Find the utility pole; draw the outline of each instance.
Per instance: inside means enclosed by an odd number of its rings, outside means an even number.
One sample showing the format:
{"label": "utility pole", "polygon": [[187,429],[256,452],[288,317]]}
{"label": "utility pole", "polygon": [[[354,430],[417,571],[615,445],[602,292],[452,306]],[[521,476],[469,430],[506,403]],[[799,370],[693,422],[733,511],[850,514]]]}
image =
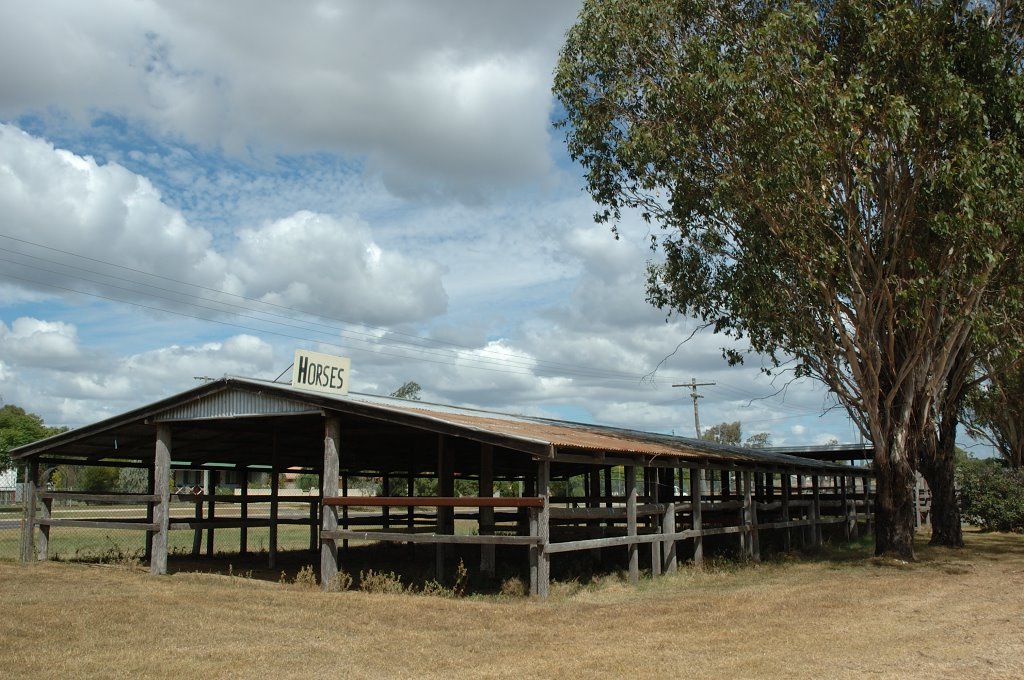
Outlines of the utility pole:
{"label": "utility pole", "polygon": [[704,386],[711,386],[717,384],[714,382],[702,382],[698,383],[695,378],[691,378],[691,383],[687,384],[672,384],[673,387],[691,387],[691,397],[693,401],[694,411],[694,421],[697,440],[701,438],[701,432],[699,416],[698,400],[704,397],[697,392],[697,387]]}

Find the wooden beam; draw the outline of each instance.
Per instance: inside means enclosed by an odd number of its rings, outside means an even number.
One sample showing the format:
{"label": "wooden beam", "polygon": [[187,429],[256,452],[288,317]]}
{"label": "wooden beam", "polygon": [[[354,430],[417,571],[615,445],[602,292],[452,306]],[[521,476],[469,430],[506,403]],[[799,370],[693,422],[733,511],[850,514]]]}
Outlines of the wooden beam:
{"label": "wooden beam", "polygon": [[337,496],[323,498],[324,506],[351,506],[374,507],[386,506],[393,507],[430,507],[453,508],[457,507],[476,508],[542,508],[545,500],[538,496],[512,497],[462,497],[446,496],[384,497]]}
{"label": "wooden beam", "polygon": [[371,531],[334,530],[336,531],[322,531],[321,536],[324,540],[344,538],[352,540],[360,540],[405,543],[482,545],[536,546],[541,539],[535,536],[482,536],[423,533]]}
{"label": "wooden beam", "polygon": [[248,529],[245,524],[248,517],[248,494],[249,472],[248,468],[244,465],[240,465],[235,468],[240,476],[241,484],[241,499],[239,509],[240,517],[243,521],[239,534],[239,553],[243,556],[248,553]]}
{"label": "wooden beam", "polygon": [[550,555],[547,551],[550,535],[550,460],[540,460],[537,465],[537,493],[544,503],[537,513],[537,536],[539,540],[537,545],[538,557],[537,594],[540,599],[545,599],[549,596],[550,582]]}
{"label": "wooden beam", "polygon": [[270,519],[268,545],[268,566],[272,569],[276,568],[278,541],[279,489],[280,466],[279,457],[279,435],[275,427],[272,437],[271,464],[270,503]]}

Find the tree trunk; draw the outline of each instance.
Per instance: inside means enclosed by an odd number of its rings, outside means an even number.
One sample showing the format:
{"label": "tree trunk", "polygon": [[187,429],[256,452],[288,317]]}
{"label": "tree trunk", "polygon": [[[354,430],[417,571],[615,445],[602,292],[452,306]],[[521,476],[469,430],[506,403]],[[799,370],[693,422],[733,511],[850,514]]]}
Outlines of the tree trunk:
{"label": "tree trunk", "polygon": [[913,488],[914,482],[914,472],[906,465],[890,466],[877,464],[878,451],[876,449],[876,479],[877,487],[876,508],[875,555],[890,555],[909,561],[915,561],[913,542],[915,530],[914,513],[915,513]]}
{"label": "tree trunk", "polygon": [[920,470],[928,484],[931,494],[931,516],[932,534],[929,544],[957,548],[964,547],[960,511],[954,483],[955,444],[957,419],[947,414],[940,425],[938,438],[930,443],[930,450],[926,451],[919,462]]}

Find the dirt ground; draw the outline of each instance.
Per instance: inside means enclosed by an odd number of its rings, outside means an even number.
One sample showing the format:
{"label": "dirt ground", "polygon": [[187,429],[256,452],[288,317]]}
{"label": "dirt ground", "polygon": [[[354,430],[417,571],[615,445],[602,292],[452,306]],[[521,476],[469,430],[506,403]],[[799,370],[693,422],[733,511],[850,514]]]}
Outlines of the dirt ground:
{"label": "dirt ground", "polygon": [[327,593],[298,584],[181,571],[167,577],[151,577],[140,568],[56,563],[24,565],[0,561],[0,636],[0,677],[37,678],[106,677],[307,678],[317,676],[349,678],[626,678],[1024,678],[1024,535],[969,533],[963,551],[919,548],[919,561],[912,564],[872,559],[866,547],[833,551],[823,558],[784,558],[757,566],[720,563],[700,572],[684,566],[677,574],[629,586],[618,576],[554,584],[548,602],[494,595],[459,598],[355,592]]}

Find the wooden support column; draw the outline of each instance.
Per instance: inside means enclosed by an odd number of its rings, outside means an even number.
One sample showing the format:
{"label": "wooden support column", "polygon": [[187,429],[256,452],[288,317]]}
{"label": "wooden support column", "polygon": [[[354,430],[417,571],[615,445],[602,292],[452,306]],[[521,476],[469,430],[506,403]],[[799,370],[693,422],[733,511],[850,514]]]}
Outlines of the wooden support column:
{"label": "wooden support column", "polygon": [[538,559],[537,580],[537,596],[541,599],[545,599],[549,596],[550,584],[550,554],[547,550],[550,538],[550,460],[543,460],[538,462],[537,471],[537,493],[543,500],[543,505],[537,513],[537,534],[540,540],[537,546]]}
{"label": "wooden support column", "polygon": [[[493,474],[493,444],[480,444],[480,471],[478,496],[483,497],[493,497],[494,493]],[[481,574],[490,577],[494,577],[496,573],[495,544],[481,545],[480,562]],[[481,536],[494,534],[494,507],[481,507],[479,509],[478,532]]]}
{"label": "wooden support column", "polygon": [[[347,531],[349,528],[349,508],[347,505],[342,508],[342,528]],[[348,496],[348,474],[341,475],[341,494],[344,498]],[[343,539],[342,544],[342,550],[347,551],[349,544],[348,539]]]}
{"label": "wooden support column", "polygon": [[[787,470],[782,473],[782,486],[781,519],[784,521],[790,521],[790,515],[791,476]],[[788,553],[792,548],[792,543],[791,528],[786,527],[783,536],[783,549]]]}
{"label": "wooden support column", "polygon": [[[626,465],[625,470],[625,481],[627,528],[627,535],[631,537],[637,536],[637,504],[636,465]],[[628,563],[629,583],[637,584],[639,576],[638,544],[630,543],[628,547]]]}
{"label": "wooden support column", "polygon": [[[38,561],[44,561],[48,560],[48,551],[50,527],[48,524],[40,524],[38,528],[36,549]],[[52,498],[43,498],[40,507],[41,519],[47,521],[51,519],[52,515]],[[49,479],[49,471],[42,474],[39,478],[38,489],[41,491],[46,490]]]}
{"label": "wooden support column", "polygon": [[739,546],[739,554],[745,558],[752,558],[750,530],[750,518],[751,494],[750,475],[749,471],[736,472],[736,491],[741,503],[739,514],[740,530],[738,534]]}
{"label": "wooden support column", "polygon": [[[586,478],[588,487],[587,500],[587,508],[599,508],[601,505],[600,499],[601,493],[601,482],[599,472],[599,468],[594,467],[587,472]],[[600,520],[587,520],[588,538],[599,538],[603,536]],[[602,557],[602,552],[600,548],[596,548],[591,551],[591,555],[596,561],[600,562]]]}
{"label": "wooden support column", "polygon": [[[437,438],[438,462],[438,496],[449,497],[454,495],[454,480],[453,459],[451,451],[447,449],[444,435],[439,434]],[[437,507],[436,512],[436,534],[454,534],[454,508],[446,507]],[[442,583],[445,571],[446,547],[445,543],[436,543],[436,579]]]}
{"label": "wooden support column", "polygon": [[[325,420],[325,430],[322,473],[323,495],[320,503],[325,497],[338,495],[338,482],[340,471],[340,420],[334,416],[327,416]],[[321,561],[320,565],[321,585],[324,590],[333,590],[337,586],[338,560],[337,544],[335,538],[323,538],[321,542]],[[337,506],[323,506],[321,529],[326,532],[336,531],[338,527],[338,513]]]}
{"label": "wooden support column", "polygon": [[[155,473],[154,464],[147,465],[147,493],[152,496],[155,492]],[[146,562],[151,562],[152,558],[153,540],[153,532],[147,531],[145,535],[145,551],[144,558]],[[153,502],[146,502],[146,522],[152,524],[154,520]]]}
{"label": "wooden support column", "polygon": [[268,564],[271,569],[276,568],[278,536],[279,486],[280,470],[278,444],[278,434],[275,428],[272,443],[271,462],[270,507],[268,551]]}
{"label": "wooden support column", "polygon": [[813,520],[812,527],[813,531],[812,535],[813,545],[816,548],[820,547],[822,540],[821,526],[820,524],[821,516],[819,475],[815,474],[812,478],[813,501],[812,506]]}
{"label": "wooden support column", "polygon": [[[207,489],[208,497],[207,516],[210,521],[215,519],[216,498],[215,500],[217,485],[218,487],[220,480],[220,473],[214,469],[209,472],[209,488]],[[207,528],[207,548],[206,553],[208,557],[212,557],[215,553],[215,530],[212,525]]]}
{"label": "wooden support column", "polygon": [[851,526],[851,515],[848,494],[848,477],[844,474],[840,479],[842,504],[844,516],[844,533],[847,543],[851,540],[853,530]]}
{"label": "wooden support column", "polygon": [[722,470],[720,474],[721,484],[721,496],[722,500],[726,500],[731,496],[730,483],[730,471],[726,470]]}
{"label": "wooden support column", "polygon": [[[645,477],[649,478],[650,502],[656,504],[660,502],[660,468],[653,467],[645,469]],[[659,540],[650,542],[651,550],[651,567],[652,577],[661,576],[662,558],[662,544]],[[650,521],[653,534],[661,533],[660,523],[660,517],[656,514],[650,514]]]}
{"label": "wooden support column", "polygon": [[170,465],[172,445],[171,428],[166,424],[157,425],[154,464],[155,493],[159,498],[154,508],[154,522],[158,527],[153,539],[153,552],[150,562],[150,570],[152,574],[167,574],[170,490]]}
{"label": "wooden support column", "polygon": [[[603,468],[603,474],[605,505],[606,508],[613,508],[613,503],[612,499],[613,493],[612,477],[613,467],[611,466],[607,466]],[[615,521],[613,518],[609,518],[606,522],[606,528],[613,528]]]}
{"label": "wooden support column", "polygon": [[23,487],[23,499],[25,510],[24,522],[22,528],[20,557],[22,562],[31,562],[34,558],[34,542],[37,490],[36,485],[38,478],[39,464],[33,461],[28,467],[25,483]]}
{"label": "wooden support column", "polygon": [[[749,509],[750,543],[751,559],[756,563],[760,563],[761,559],[759,542],[758,513],[758,502],[759,496],[756,492],[749,503]],[[760,478],[760,472],[746,473],[753,476],[756,479]],[[749,496],[750,488],[750,478],[748,475],[747,484],[747,491]]]}
{"label": "wooden support column", "polygon": [[194,518],[196,521],[196,526],[193,531],[192,557],[197,558],[201,553],[203,530],[198,523],[203,520],[203,506],[201,497],[197,497],[194,503]]}
{"label": "wooden support column", "polygon": [[[690,473],[690,487],[692,530],[702,532],[702,497],[703,493],[702,484],[703,472],[701,468],[691,468]],[[701,569],[703,565],[703,536],[698,533],[694,538],[694,545],[693,560],[695,568]]]}
{"label": "wooden support column", "polygon": [[[677,562],[676,543],[675,539],[667,539],[663,541],[663,551],[664,558],[663,567],[664,573],[675,573],[677,570]],[[676,533],[676,505],[671,496],[662,519],[662,530],[665,535]]]}
{"label": "wooden support column", "polygon": [[[382,476],[382,496],[391,496],[391,478],[390,473],[384,473]],[[390,509],[387,505],[382,508],[382,526],[385,530],[390,529]]]}
{"label": "wooden support column", "polygon": [[246,466],[241,465],[236,468],[240,477],[241,499],[239,507],[241,522],[239,537],[239,549],[240,555],[245,556],[248,552],[247,540],[248,536],[247,528],[248,510],[249,478],[249,471]]}
{"label": "wooden support column", "polygon": [[[410,460],[410,470],[407,479],[407,496],[411,498],[415,495],[415,478],[412,469],[412,463]],[[415,507],[410,505],[407,509],[407,528],[411,531],[414,527],[415,518],[414,517]],[[408,545],[412,546],[415,545],[411,543]]]}

